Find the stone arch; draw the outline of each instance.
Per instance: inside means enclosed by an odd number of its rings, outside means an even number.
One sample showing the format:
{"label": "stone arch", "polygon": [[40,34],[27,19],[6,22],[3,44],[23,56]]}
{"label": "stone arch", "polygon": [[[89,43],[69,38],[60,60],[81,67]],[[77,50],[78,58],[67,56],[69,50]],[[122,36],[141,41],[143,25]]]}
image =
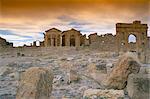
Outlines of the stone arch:
{"label": "stone arch", "polygon": [[[118,52],[122,52],[123,50],[123,52],[132,51],[136,51],[137,53],[146,52],[146,48],[148,43],[147,40],[147,32],[148,28],[147,24],[141,24],[141,21],[133,21],[133,23],[117,23],[116,26],[116,40],[117,50]],[[130,35],[132,35],[131,38],[130,40]]]}
{"label": "stone arch", "polygon": [[137,42],[137,38],[136,35],[132,34],[129,34],[128,39],[128,43],[136,43]]}

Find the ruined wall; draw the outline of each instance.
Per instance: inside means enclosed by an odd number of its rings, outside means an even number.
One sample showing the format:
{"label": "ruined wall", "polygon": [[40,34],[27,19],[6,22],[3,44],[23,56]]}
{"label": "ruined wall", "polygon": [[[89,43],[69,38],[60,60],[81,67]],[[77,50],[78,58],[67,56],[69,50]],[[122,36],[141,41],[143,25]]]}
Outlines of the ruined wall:
{"label": "ruined wall", "polygon": [[150,50],[150,37],[148,37],[148,47]]}
{"label": "ruined wall", "polygon": [[6,39],[0,37],[0,48],[13,47],[13,43],[7,42]]}
{"label": "ruined wall", "polygon": [[91,34],[87,37],[89,37],[89,44],[92,44],[99,41],[99,35],[98,37],[97,33],[92,33],[94,34]]}
{"label": "ruined wall", "polygon": [[41,41],[40,43],[40,47],[44,47],[44,41]]}
{"label": "ruined wall", "polygon": [[146,63],[150,63],[150,37],[148,37],[148,47],[146,51]]}
{"label": "ruined wall", "polygon": [[115,51],[116,49],[116,47],[115,36],[111,34],[107,34],[98,36],[99,35],[95,34],[89,37],[90,45],[91,48],[97,48],[101,51]]}
{"label": "ruined wall", "polygon": [[86,35],[82,35],[81,37],[80,35],[80,43],[81,41],[80,46],[90,45],[89,44],[88,42],[87,44],[87,40]]}

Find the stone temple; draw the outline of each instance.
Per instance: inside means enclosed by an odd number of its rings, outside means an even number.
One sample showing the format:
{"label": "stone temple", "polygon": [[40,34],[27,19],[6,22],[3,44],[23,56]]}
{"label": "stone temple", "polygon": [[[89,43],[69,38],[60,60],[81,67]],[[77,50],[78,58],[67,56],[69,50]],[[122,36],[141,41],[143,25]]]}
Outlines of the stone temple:
{"label": "stone temple", "polygon": [[55,28],[51,28],[53,29],[50,29],[46,31],[45,30],[46,34],[44,36],[44,45],[45,47],[54,46],[79,46],[84,45],[84,39],[86,39],[85,36],[84,36],[80,33],[81,32],[74,29],[69,30],[65,31],[63,31],[63,32]]}

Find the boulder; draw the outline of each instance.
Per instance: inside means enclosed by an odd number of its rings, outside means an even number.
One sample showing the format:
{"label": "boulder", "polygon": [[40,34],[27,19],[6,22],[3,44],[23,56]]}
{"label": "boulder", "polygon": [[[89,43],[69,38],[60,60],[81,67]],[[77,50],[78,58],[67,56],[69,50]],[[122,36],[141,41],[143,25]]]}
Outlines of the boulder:
{"label": "boulder", "polygon": [[150,67],[141,67],[139,73],[144,74],[150,74]]}
{"label": "boulder", "polygon": [[114,89],[108,90],[94,89],[89,89],[84,91],[83,99],[124,99],[124,91],[122,90],[112,90]]}
{"label": "boulder", "polygon": [[88,65],[87,68],[87,72],[92,73],[96,71],[96,65],[92,63]]}
{"label": "boulder", "polygon": [[17,92],[16,99],[48,99],[50,98],[50,94],[52,90],[53,75],[49,68],[34,67],[32,67],[28,69],[27,68],[26,72],[23,73],[21,79],[19,83],[19,86]]}
{"label": "boulder", "polygon": [[70,70],[69,77],[69,83],[74,82],[80,81],[79,80],[80,78],[77,72],[78,71],[72,70]]}
{"label": "boulder", "polygon": [[149,99],[150,87],[150,74],[135,74],[137,75],[133,74],[129,76],[127,85],[127,89],[128,95],[129,95],[131,99]]}
{"label": "boulder", "polygon": [[135,53],[129,52],[126,53],[120,58],[116,64],[116,66],[114,66],[112,71],[107,75],[106,80],[105,78],[102,82],[105,88],[112,89],[124,89],[126,87],[128,76],[132,73],[138,73],[140,69],[141,65]]}

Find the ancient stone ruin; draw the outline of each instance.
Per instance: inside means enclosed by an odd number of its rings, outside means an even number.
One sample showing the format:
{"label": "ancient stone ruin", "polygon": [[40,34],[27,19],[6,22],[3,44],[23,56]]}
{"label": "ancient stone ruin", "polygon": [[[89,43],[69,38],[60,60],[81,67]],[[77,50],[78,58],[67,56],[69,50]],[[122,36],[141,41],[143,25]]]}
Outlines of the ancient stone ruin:
{"label": "ancient stone ruin", "polygon": [[13,43],[7,42],[6,39],[0,37],[0,48],[4,48],[13,47]]}
{"label": "ancient stone ruin", "polygon": [[116,35],[112,35],[112,33],[108,33],[104,35],[97,35],[97,33],[90,34],[87,40],[86,35],[82,35],[80,31],[73,29],[65,31],[61,31],[55,28],[50,29],[46,31],[45,32],[44,37],[44,41],[40,43],[42,47],[47,47],[54,46],[52,47],[61,46],[77,46],[75,47],[83,46],[87,46],[87,45],[92,48],[97,48],[101,51],[110,51],[117,52],[118,54],[130,51],[132,52],[136,52],[142,63],[148,63],[149,59],[150,59],[147,53],[149,53],[148,49],[150,49],[150,40],[147,34],[148,27],[147,24],[141,24],[141,21],[133,21],[133,23],[117,23],[116,26]]}
{"label": "ancient stone ruin", "polygon": [[[9,48],[13,46],[1,37],[0,40],[0,47],[4,48],[4,51],[0,51],[0,71],[0,99],[149,99],[149,92],[150,70],[149,66],[150,60],[150,37],[147,36],[148,29],[147,24],[143,24],[139,21],[135,21],[132,23],[116,23],[116,35],[112,35],[110,32],[104,35],[99,35],[96,33],[90,34],[86,39],[86,35],[82,35],[80,31],[72,29],[66,31],[62,31],[55,28],[50,29],[44,32],[44,41],[35,40],[30,46],[17,47]],[[37,47],[37,42],[41,45]],[[130,37],[133,37],[130,42]]]}

